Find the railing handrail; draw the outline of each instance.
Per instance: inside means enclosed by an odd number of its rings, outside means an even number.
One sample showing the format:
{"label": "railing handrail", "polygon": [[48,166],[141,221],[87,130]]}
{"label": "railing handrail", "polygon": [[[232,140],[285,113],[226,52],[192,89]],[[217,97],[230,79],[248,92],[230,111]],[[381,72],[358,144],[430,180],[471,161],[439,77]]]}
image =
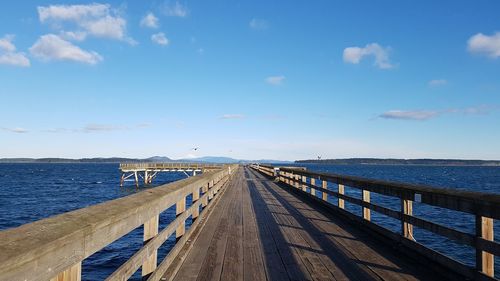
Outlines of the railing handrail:
{"label": "railing handrail", "polygon": [[61,272],[76,264],[140,226],[145,224],[165,210],[186,198],[191,193],[195,201],[195,192],[214,192],[208,189],[231,173],[231,167],[227,165],[227,169],[206,172],[199,176],[189,178],[140,192],[124,197],[58,215],[9,229],[0,232],[0,280],[49,280]]}
{"label": "railing handrail", "polygon": [[[426,204],[445,208],[469,213],[488,217],[496,219],[500,219],[500,195],[492,193],[468,191],[450,188],[442,188],[428,185],[414,184],[374,179],[330,173],[313,172],[290,168],[279,168],[281,171],[292,172],[296,174],[315,177],[320,180],[325,180],[355,188],[367,190],[384,195],[394,196],[415,201],[415,195],[420,195],[421,202]],[[450,199],[457,202],[452,203],[441,200],[444,199]]]}
{"label": "railing handrail", "polygon": [[[493,233],[494,219],[500,218],[500,195],[478,192],[456,190],[420,185],[369,179],[359,177],[325,173],[312,172],[292,167],[275,167],[268,165],[251,165],[254,169],[275,178],[299,192],[308,195],[350,219],[382,235],[407,247],[450,270],[468,278],[480,280],[497,280],[494,276],[494,256],[500,256],[500,243],[495,241]],[[464,245],[472,246],[476,252],[476,267],[473,268],[415,241],[413,235],[413,225]],[[461,231],[448,226],[433,222],[413,215],[413,201],[453,210],[474,214],[473,222],[475,226],[475,234]],[[371,220],[371,211],[399,220],[401,224],[401,233],[384,228]],[[400,200],[401,210],[396,210],[373,203],[370,199],[370,192],[386,195]],[[361,216],[345,209],[345,201],[362,207]],[[360,190],[363,198],[356,198],[345,193],[345,186]],[[335,183],[338,191],[330,190],[328,182]],[[336,197],[337,205],[331,204],[329,196]],[[316,194],[317,190],[321,195],[319,199]]]}
{"label": "railing handrail", "polygon": [[177,162],[171,162],[173,163],[167,162],[163,163],[159,162],[133,162],[129,163],[120,163],[120,169],[129,168],[222,168],[226,164],[208,163],[203,163]]}

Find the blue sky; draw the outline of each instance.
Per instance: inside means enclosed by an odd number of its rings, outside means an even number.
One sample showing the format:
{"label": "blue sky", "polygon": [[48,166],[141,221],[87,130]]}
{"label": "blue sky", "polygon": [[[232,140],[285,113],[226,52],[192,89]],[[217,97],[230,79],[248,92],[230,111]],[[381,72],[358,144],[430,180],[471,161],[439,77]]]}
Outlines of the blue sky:
{"label": "blue sky", "polygon": [[321,157],[326,158],[367,157],[500,159],[500,2],[493,1],[140,1],[96,2],[70,1],[19,1],[4,4],[0,12],[0,157],[106,157],[110,156],[143,157],[162,155],[174,158],[217,155],[248,159],[270,158],[288,160]]}

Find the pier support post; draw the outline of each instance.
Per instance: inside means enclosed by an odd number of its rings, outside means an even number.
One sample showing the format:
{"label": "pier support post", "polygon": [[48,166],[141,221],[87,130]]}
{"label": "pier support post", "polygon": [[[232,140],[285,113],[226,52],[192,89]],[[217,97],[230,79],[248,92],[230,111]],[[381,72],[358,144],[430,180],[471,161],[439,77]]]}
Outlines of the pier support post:
{"label": "pier support post", "polygon": [[[481,272],[490,277],[494,277],[494,255],[476,248],[476,269]],[[494,241],[494,222],[492,218],[485,217],[477,215],[476,218],[476,236],[486,240]]]}
{"label": "pier support post", "polygon": [[123,172],[121,175],[120,183],[120,187],[122,187],[125,179],[125,175]]}
{"label": "pier support post", "polygon": [[[145,245],[153,238],[158,234],[159,215],[155,215],[151,219],[144,224],[144,232],[143,239]],[[151,274],[155,270],[157,266],[157,250],[155,250],[144,262],[142,265],[142,277],[147,276]]]}
{"label": "pier support post", "polygon": [[[402,218],[402,235],[406,238],[413,240],[413,225],[410,224],[406,222],[405,223],[404,216]],[[403,215],[407,215],[412,216],[413,212],[412,211],[412,201],[407,199],[402,199],[401,202],[402,206],[401,207],[401,211]]]}
{"label": "pier support post", "polygon": [[140,187],[139,186],[138,174],[136,170],[134,173],[135,177],[135,181],[136,187]]}
{"label": "pier support post", "polygon": [[[345,189],[343,184],[338,184],[338,193],[344,195]],[[344,209],[345,206],[344,201],[344,200],[339,197],[338,200],[338,207],[342,209]]]}
{"label": "pier support post", "polygon": [[[307,190],[307,185],[305,184],[302,184],[302,191],[306,192]],[[307,181],[307,177],[305,176],[301,176],[302,180],[303,183],[306,183]]]}
{"label": "pier support post", "polygon": [[[316,189],[312,187],[311,188],[311,195],[316,196]],[[311,185],[314,186],[315,186],[315,178],[311,178],[310,181]]]}
{"label": "pier support post", "polygon": [[[328,188],[328,184],[326,180],[322,180],[322,188],[323,190],[327,190]],[[322,191],[322,200],[327,201],[328,201],[328,194],[326,192]]]}
{"label": "pier support post", "polygon": [[[202,187],[202,193],[203,195],[207,193],[209,191],[208,186],[209,188],[209,184],[208,183],[203,186]],[[205,196],[202,200],[202,208],[205,208],[208,204],[208,198],[206,197]]]}
{"label": "pier support post", "polygon": [[[200,188],[196,188],[192,195],[192,204],[193,204],[199,200],[200,196]],[[193,220],[197,218],[199,215],[199,207],[193,210],[192,217]]]}
{"label": "pier support post", "polygon": [[50,279],[50,281],[81,281],[81,262],[77,263],[66,270],[62,272],[61,272],[55,277]]}
{"label": "pier support post", "polygon": [[208,199],[211,200],[212,200],[214,196],[213,181],[212,179],[208,184],[208,190],[209,194]]}
{"label": "pier support post", "polygon": [[146,186],[149,182],[148,172],[147,168],[144,172],[144,183]]}
{"label": "pier support post", "polygon": [[[176,216],[178,216],[183,213],[186,209],[186,198],[184,197],[176,203]],[[178,227],[176,230],[176,238],[178,239],[184,235],[185,231],[185,221],[183,221]]]}
{"label": "pier support post", "polygon": [[[364,207],[362,208],[363,212],[363,218],[368,221],[372,220],[371,219],[371,216],[370,209],[366,207]],[[365,202],[370,203],[370,191],[364,190],[362,190],[362,200]]]}

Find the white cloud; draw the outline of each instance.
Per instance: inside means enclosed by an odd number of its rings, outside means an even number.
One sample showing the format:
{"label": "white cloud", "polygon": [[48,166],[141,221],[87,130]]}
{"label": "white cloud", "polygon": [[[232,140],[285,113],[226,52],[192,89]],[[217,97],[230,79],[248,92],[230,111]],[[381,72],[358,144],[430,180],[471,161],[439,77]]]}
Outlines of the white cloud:
{"label": "white cloud", "polygon": [[87,34],[96,37],[120,40],[127,42],[131,44],[137,44],[134,40],[127,36],[126,31],[126,20],[118,14],[117,9],[111,9],[110,4],[99,4],[95,3],[86,5],[53,5],[45,7],[38,7],[39,20],[43,23],[52,23],[52,27],[60,31],[65,34],[65,28],[68,26],[63,23],[74,24],[69,28],[77,28],[73,31],[69,31],[67,39],[72,39],[69,35],[74,35],[78,34],[77,39],[85,38]]}
{"label": "white cloud", "polygon": [[441,113],[438,111],[424,111],[426,110],[418,111],[408,111],[396,110],[392,110],[384,113],[379,116],[379,117],[387,119],[393,119],[414,120],[425,120],[433,118],[438,116]]}
{"label": "white cloud", "polygon": [[269,84],[278,86],[279,85],[283,84],[284,80],[285,80],[285,76],[281,75],[279,76],[271,76],[266,78],[265,81]]}
{"label": "white cloud", "polygon": [[246,117],[242,114],[225,114],[218,118],[221,119],[242,119]]}
{"label": "white cloud", "polygon": [[129,129],[127,127],[110,125],[100,124],[89,124],[85,126],[82,131],[85,132],[103,132],[118,131],[125,130]]}
{"label": "white cloud", "polygon": [[159,26],[159,20],[154,14],[150,12],[150,13],[143,17],[140,23],[141,26],[145,27],[154,28],[158,28]]}
{"label": "white cloud", "polygon": [[2,130],[14,133],[26,133],[29,131],[27,130],[26,129],[17,127],[18,128],[10,128],[0,127],[1,130],[2,128]]}
{"label": "white cloud", "polygon": [[445,79],[433,79],[435,80],[430,80],[428,83],[429,86],[433,87],[442,86],[448,84],[448,81]]}
{"label": "white cloud", "polygon": [[77,32],[69,31],[61,31],[59,34],[60,37],[66,40],[77,41],[83,41],[86,39],[87,35],[87,33],[86,32],[76,31]]}
{"label": "white cloud", "polygon": [[388,47],[385,48],[376,43],[371,43],[362,48],[360,47],[349,47],[344,49],[343,54],[343,60],[347,63],[358,64],[364,57],[369,56],[374,56],[375,60],[374,65],[382,69],[389,69],[395,66],[389,62],[389,56],[390,48]]}
{"label": "white cloud", "polygon": [[163,32],[159,32],[159,33],[154,34],[151,36],[151,40],[155,43],[160,45],[165,46],[169,44],[169,40],[168,40]]}
{"label": "white cloud", "polygon": [[74,61],[93,65],[99,63],[103,58],[99,54],[93,51],[87,51],[83,50],[70,42],[60,38],[59,36],[52,34],[48,34],[40,37],[30,49],[32,55],[45,61],[57,60],[61,60]]}
{"label": "white cloud", "polygon": [[422,121],[434,118],[444,114],[451,114],[474,115],[485,115],[500,109],[500,107],[491,105],[480,105],[478,106],[473,106],[465,108],[453,108],[442,110],[416,110],[412,111],[394,110],[388,111],[379,115],[380,118],[389,119],[414,120],[418,120]]}
{"label": "white cloud", "polygon": [[30,66],[30,61],[23,52],[16,52],[16,46],[12,43],[14,39],[14,35],[6,35],[2,38],[0,38],[0,64],[16,66],[26,67]]}
{"label": "white cloud", "polygon": [[253,18],[249,23],[250,28],[251,28],[255,30],[263,30],[268,29],[269,26],[268,21],[267,21],[263,19]]}
{"label": "white cloud", "polygon": [[496,32],[495,34],[490,36],[479,33],[471,37],[468,41],[468,50],[473,53],[484,55],[489,57],[495,59],[500,57],[500,32]]}
{"label": "white cloud", "polygon": [[164,7],[164,12],[167,16],[182,17],[186,17],[189,13],[189,11],[186,6],[183,5],[177,1],[173,4],[167,5]]}

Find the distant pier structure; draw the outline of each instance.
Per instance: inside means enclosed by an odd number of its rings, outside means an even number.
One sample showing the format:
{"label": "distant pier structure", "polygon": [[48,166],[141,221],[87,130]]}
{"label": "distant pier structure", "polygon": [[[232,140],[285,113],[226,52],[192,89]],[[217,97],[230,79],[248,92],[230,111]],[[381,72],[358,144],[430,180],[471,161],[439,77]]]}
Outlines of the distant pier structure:
{"label": "distant pier structure", "polygon": [[186,174],[186,176],[196,176],[197,173],[202,173],[206,171],[220,170],[223,166],[222,164],[194,163],[121,163],[119,168],[121,172],[120,186],[123,186],[125,180],[133,177],[136,186],[138,187],[141,179],[144,184],[151,184],[154,178],[161,172],[180,172]]}

